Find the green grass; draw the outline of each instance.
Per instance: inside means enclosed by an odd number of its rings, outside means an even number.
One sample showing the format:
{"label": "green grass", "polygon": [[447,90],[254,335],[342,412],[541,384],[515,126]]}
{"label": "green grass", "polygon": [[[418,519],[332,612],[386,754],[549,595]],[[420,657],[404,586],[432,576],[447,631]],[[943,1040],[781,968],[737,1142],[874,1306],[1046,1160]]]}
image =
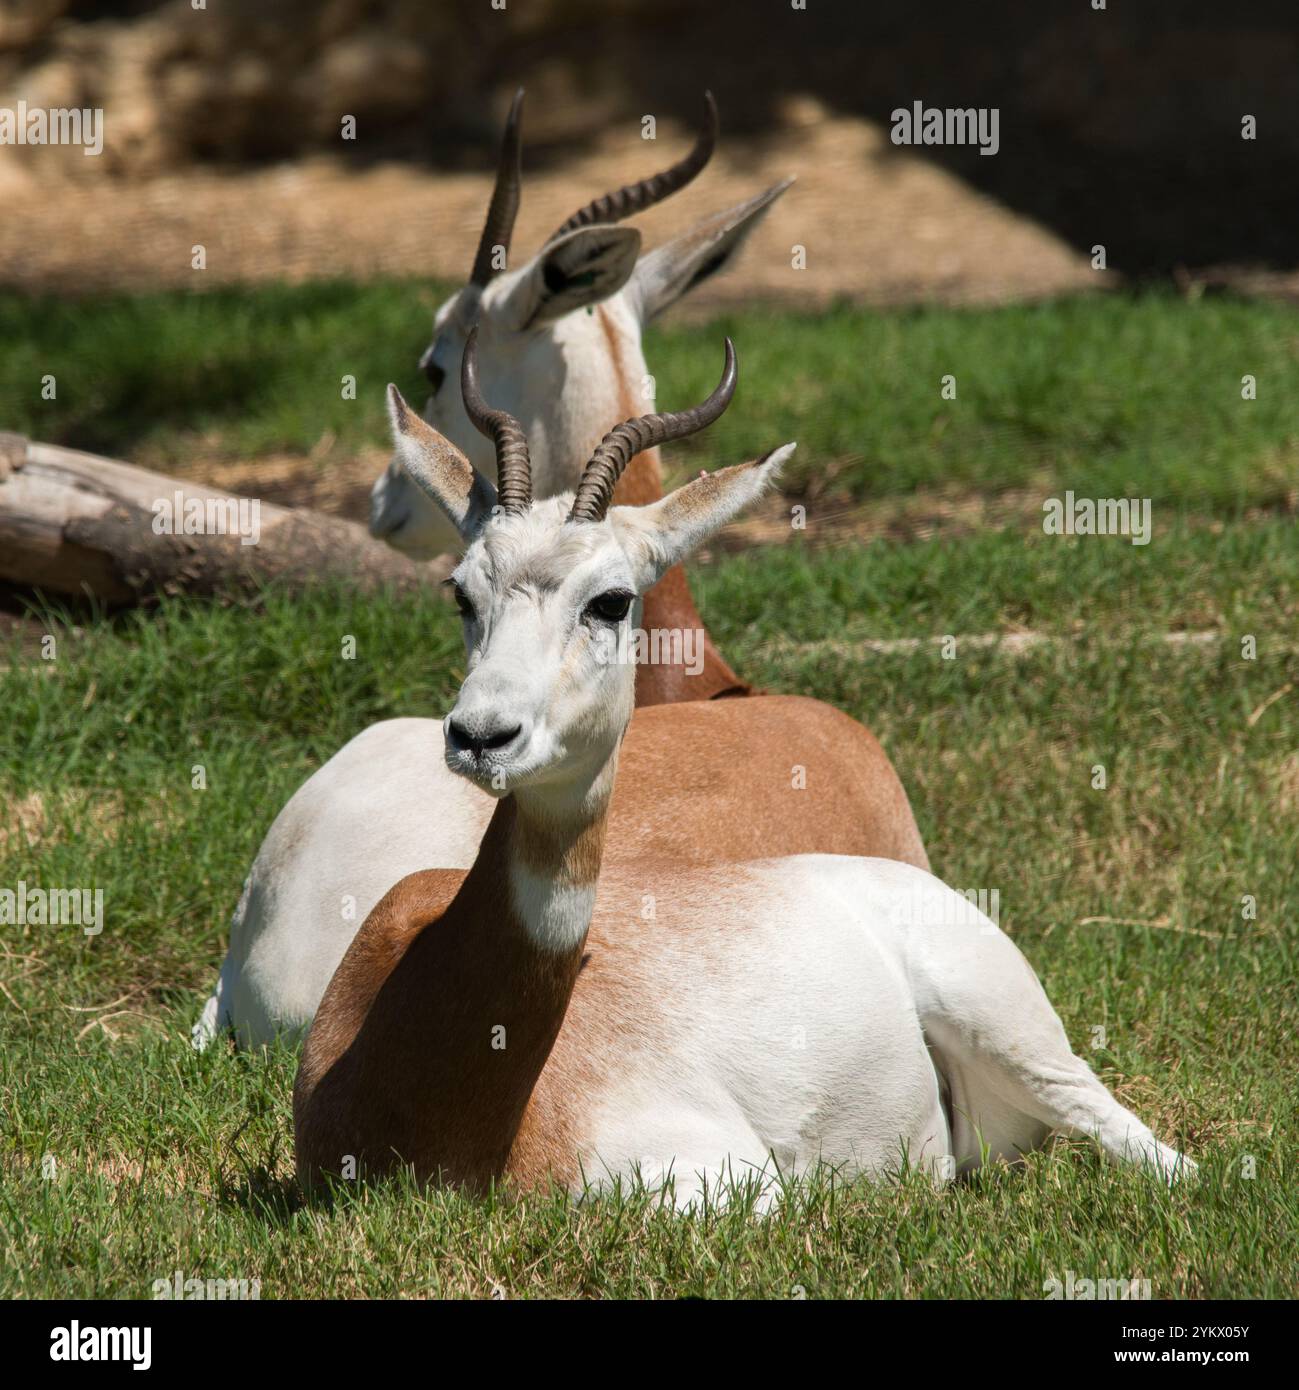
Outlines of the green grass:
{"label": "green grass", "polygon": [[[1299,325],[1288,306],[1209,297],[1192,304],[1162,294],[984,310],[924,309],[886,314],[849,306],[814,316],[757,308],[704,325],[653,326],[645,351],[665,409],[701,398],[717,380],[722,333],[732,334],[741,355],[741,383],[734,406],[714,429],[673,453],[682,471],[762,453],[792,436],[801,444],[789,478],[795,490],[830,488],[857,500],[909,492],[923,484],[981,491],[1043,484],[1093,496],[1154,496],[1167,512],[1190,509],[1229,517],[1292,498],[1299,461],[1299,401],[1291,388],[1299,361]],[[273,451],[306,452],[329,432],[346,448],[386,441],[382,386],[391,378],[417,401],[425,389],[415,365],[442,291],[423,282],[331,283],[71,301],[0,294],[0,400],[6,404],[2,426],[45,440],[180,468],[197,446],[232,458]],[[1241,399],[1241,378],[1256,377],[1257,400]],[[342,399],[343,375],[357,378],[357,399]],[[944,375],[956,377],[956,400],[939,396]],[[56,377],[57,399],[41,400],[45,375]]]}
{"label": "green grass", "polygon": [[[1295,1296],[1295,1076],[1299,1068],[1299,553],[1291,519],[1240,512],[1276,499],[1288,479],[1268,472],[1294,443],[1279,384],[1250,407],[1209,390],[1204,373],[1243,354],[1279,368],[1290,348],[1272,307],[1101,299],[1047,309],[961,314],[831,314],[829,328],[870,337],[865,357],[929,374],[944,352],[976,364],[964,417],[935,435],[936,390],[865,383],[858,445],[799,402],[796,379],[818,377],[810,319],[727,324],[763,381],[733,412],[735,449],[791,434],[874,459],[863,490],[956,476],[981,489],[1003,485],[990,440],[1019,439],[1009,475],[1053,473],[1091,491],[1147,449],[1157,526],[1149,547],[1111,538],[1064,541],[1018,530],[816,549],[798,540],[720,559],[695,572],[700,603],[722,649],[755,681],[832,700],[872,726],[897,762],[939,873],[954,885],[998,888],[1002,922],[1039,972],[1072,1040],[1121,1099],[1202,1163],[1202,1179],[1169,1193],[1140,1174],[1106,1168],[1087,1144],[1066,1144],[938,1192],[913,1175],[875,1187],[818,1178],[763,1220],[745,1208],[672,1218],[635,1193],[575,1205],[561,1197],[479,1201],[387,1183],[311,1206],[292,1182],[291,1051],[192,1054],[185,1036],[223,954],[228,917],[263,832],[294,787],[350,736],[378,717],[443,711],[462,660],[455,620],[446,606],[325,591],[221,608],[177,600],[119,619],[42,617],[58,655],[42,662],[26,633],[0,660],[0,881],[105,887],[107,928],[93,940],[69,928],[0,929],[0,1294],[147,1297],[156,1278],[259,1278],[262,1296],[886,1296],[1038,1298],[1048,1277],[1149,1278],[1154,1297]],[[154,299],[114,306],[123,378],[101,360],[99,405],[72,431],[118,430],[114,450],[214,427],[257,447],[283,444],[309,397],[298,354],[369,298],[393,334],[357,348],[385,362],[412,334],[397,289],[328,287],[203,300]],[[237,412],[212,382],[205,402],[182,361],[177,409],[151,433],[145,408],[132,425],[110,405],[159,388],[140,364],[162,342],[237,319],[251,340],[276,319],[285,331]],[[880,657],[856,649],[860,639],[1023,629],[1057,639],[1018,655],[966,645],[949,661],[933,645]],[[658,341],[664,402],[698,389],[711,369],[719,327],[667,331]],[[103,322],[75,347],[43,313],[4,303],[9,340],[45,341],[88,365]],[[1111,390],[1119,360],[1153,338],[1180,368]],[[1218,641],[1177,648],[1161,640],[1167,630],[1216,631]],[[213,360],[239,357],[232,330],[212,333]],[[55,438],[58,415],[4,423]],[[825,365],[824,391],[852,393]],[[1094,764],[1106,765],[1108,789],[1091,788]],[[357,659],[340,659],[345,634],[357,637]]]}
{"label": "green grass", "polygon": [[1200,630],[1218,626],[1237,635],[1299,631],[1299,552],[1293,519],[1264,519],[1215,531],[1177,520],[1156,532],[1149,546],[1134,546],[1120,538],[1064,538],[1002,530],[926,544],[872,546],[867,564],[857,544],[818,550],[797,543],[751,550],[731,558],[727,565],[700,570],[699,592],[745,642],[751,632],[768,641],[783,637],[799,640],[979,633],[1023,627],[1060,633],[1092,628],[1101,634],[1136,620],[1168,630]]}

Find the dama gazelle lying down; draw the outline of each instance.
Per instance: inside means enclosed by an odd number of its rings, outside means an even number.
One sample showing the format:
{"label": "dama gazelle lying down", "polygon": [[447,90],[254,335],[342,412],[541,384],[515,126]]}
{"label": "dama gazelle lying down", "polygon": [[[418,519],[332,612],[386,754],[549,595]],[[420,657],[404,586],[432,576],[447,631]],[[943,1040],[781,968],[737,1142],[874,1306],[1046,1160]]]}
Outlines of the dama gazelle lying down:
{"label": "dama gazelle lying down", "polygon": [[[231,1026],[243,1043],[269,1042],[278,1032],[305,1029],[360,923],[394,882],[421,868],[464,869],[473,864],[493,813],[492,798],[446,765],[441,722],[402,719],[371,726],[340,751],[295,794],[271,828],[244,887],[219,983],[194,1031],[195,1046],[205,1046],[220,1027]],[[645,856],[681,865],[806,852],[877,855],[927,867],[925,852],[903,788],[878,743],[865,728],[828,704],[810,699],[770,695],[757,699],[680,702],[637,710],[622,744],[622,779],[610,811],[614,836],[608,863]],[[527,438],[511,415],[487,407],[476,374],[476,335],[471,334],[463,360],[462,393],[472,420],[495,441],[502,492],[468,464],[453,518],[470,537],[497,504],[512,509],[530,492]],[[601,512],[636,450],[689,433],[723,412],[734,390],[737,364],[728,340],[726,368],[716,393],[696,411],[638,417],[612,430],[595,452],[595,467],[579,487],[579,511],[595,506],[594,479],[601,479]],[[443,438],[410,412],[394,393],[393,420],[397,452],[418,482],[446,503],[426,474],[428,451],[444,447]]]}
{"label": "dama gazelle lying down", "polygon": [[[468,673],[444,728],[447,766],[497,802],[469,871],[431,869],[400,880],[368,916],[325,992],[305,1047],[293,1094],[298,1165],[302,1179],[410,1164],[420,1180],[446,1180],[479,1192],[496,1179],[574,1187],[635,1175],[655,1186],[672,1176],[676,1203],[686,1205],[725,1174],[800,1170],[820,1160],[875,1174],[908,1161],[950,1173],[1036,1147],[1053,1128],[1094,1137],[1109,1156],[1172,1176],[1189,1163],[1116,1102],[1071,1046],[1035,975],[1014,944],[965,900],[916,867],[878,859],[808,855],[690,866],[618,843],[612,812],[620,745],[633,715],[633,672],[606,655],[648,587],[766,488],[791,448],[698,479],[648,507],[609,506],[620,461],[654,427],[639,419],[613,430],[588,462],[576,493],[532,504],[524,435],[504,413],[493,416],[503,447],[497,498],[459,450],[410,414],[392,391],[395,429],[406,465],[460,528],[469,546],[453,578],[465,621]],[[705,704],[718,742],[768,699]],[[753,786],[734,785],[727,819],[741,825],[756,813]],[[720,412],[716,399],[671,419],[680,434]],[[670,732],[652,794],[671,799]]]}
{"label": "dama gazelle lying down", "polygon": [[[695,226],[691,231],[642,256],[640,231],[617,224],[680,191],[704,169],[715,148],[719,118],[711,94],[706,94],[706,123],[691,152],[667,169],[594,200],[566,219],[529,261],[506,267],[521,195],[520,90],[508,117],[493,195],[468,283],[443,303],[435,315],[433,339],[420,360],[432,388],[423,417],[463,451],[486,478],[495,480],[493,451],[468,420],[456,383],[468,333],[477,328],[480,373],[487,396],[520,421],[533,447],[534,491],[543,498],[577,486],[576,465],[617,421],[654,406],[652,385],[641,344],[643,326],[682,296],[729,265],[747,236],[792,180],[785,181]],[[638,705],[747,693],[748,688],[718,654],[702,625],[683,572],[674,566],[644,600],[646,630],[700,632],[704,643],[702,670],[687,672],[679,661],[644,664],[637,669]],[[455,533],[394,458],[371,492],[371,532],[419,558],[428,558],[455,546]],[[658,450],[648,447],[633,460],[620,483],[618,502],[647,502],[663,495]]]}
{"label": "dama gazelle lying down", "polygon": [[[635,411],[646,367],[640,340],[642,324],[732,260],[744,238],[788,184],[777,185],[642,257],[637,231],[606,224],[644,209],[691,181],[705,165],[716,140],[716,111],[708,100],[708,123],[691,153],[665,171],[608,194],[575,213],[530,262],[504,273],[495,269],[499,248],[508,250],[520,197],[518,97],[506,127],[496,185],[468,284],[441,307],[425,364],[434,391],[424,414],[481,467],[488,484],[497,471],[494,451],[470,420],[454,381],[470,328],[478,327],[479,374],[494,398],[520,420],[530,439],[534,494],[541,498],[577,486],[578,468],[608,427]],[[444,766],[440,720],[396,719],[375,724],[352,740],[299,788],[272,825],[259,850],[232,919],[230,948],[192,1037],[201,1048],[227,1026],[247,1045],[305,1028],[359,923],[394,881],[423,866],[470,866],[491,814],[491,801]],[[726,784],[758,757],[769,787],[768,809],[746,828],[737,827],[735,858],[805,849],[890,856],[928,866],[906,794],[884,751],[867,731],[823,704],[801,719],[776,709],[749,713],[750,749],[711,782],[701,773],[678,787],[675,804],[628,802],[642,762],[653,764],[659,736],[652,721],[633,728],[624,747],[624,796],[628,806],[625,843],[652,842],[685,862],[727,853],[716,840],[690,832],[725,804]],[[372,530],[420,555],[441,550],[454,529],[429,523],[438,508],[406,478],[399,456],[375,489]],[[705,638],[703,669],[695,676],[661,664],[636,667],[638,706],[747,690]],[[644,599],[641,627],[671,633],[703,632],[682,571],[674,566]],[[657,448],[650,445],[626,462],[615,500],[646,503],[662,495]],[[795,766],[807,769],[807,787],[791,802],[790,781]],[[706,717],[690,720],[692,736],[706,743]],[[519,326],[523,302],[535,306],[530,327]]]}

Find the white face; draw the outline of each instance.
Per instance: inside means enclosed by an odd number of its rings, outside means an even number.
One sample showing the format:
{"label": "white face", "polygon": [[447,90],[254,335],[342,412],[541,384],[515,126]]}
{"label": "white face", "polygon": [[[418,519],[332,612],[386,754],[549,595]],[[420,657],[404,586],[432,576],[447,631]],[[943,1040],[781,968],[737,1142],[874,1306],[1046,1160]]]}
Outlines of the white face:
{"label": "white face", "polygon": [[[519,420],[531,444],[535,496],[544,497],[576,487],[579,465],[608,428],[625,415],[628,390],[635,389],[638,409],[651,409],[654,403],[639,394],[646,371],[640,343],[640,322],[623,291],[640,249],[639,234],[627,228],[591,227],[575,232],[520,268],[498,275],[484,288],[467,285],[443,304],[435,316],[432,341],[420,361],[432,389],[422,416],[457,447],[490,479],[496,479],[493,447],[470,423],[461,398],[460,369],[469,332],[478,327],[478,373],[487,399]],[[429,559],[452,548],[456,539],[438,510],[410,482],[395,458],[371,489],[370,533],[418,559]]]}
{"label": "white face", "polygon": [[[639,620],[639,596],[762,493],[795,447],[789,444],[755,461],[703,475],[653,504],[611,507],[601,521],[570,522],[571,492],[537,502],[521,513],[498,505],[496,491],[453,444],[412,412],[393,386],[387,396],[395,449],[412,481],[442,510],[468,547],[451,580],[463,616],[468,672],[445,727],[448,767],[498,796],[538,783],[588,787],[608,762],[633,712],[635,686],[631,627]],[[727,342],[728,372],[734,372],[734,356]]]}
{"label": "white face", "polygon": [[[639,232],[626,226],[591,225],[556,238],[522,267],[500,273],[483,288],[467,284],[440,307],[422,364],[433,390],[422,415],[489,479],[496,479],[493,448],[468,421],[461,398],[460,369],[467,335],[477,325],[479,374],[485,398],[518,419],[530,443],[534,496],[546,498],[577,487],[581,465],[608,429],[630,414],[653,410],[654,398],[641,344],[643,324],[730,262],[746,235],[788,184],[780,184],[710,219],[642,257]],[[394,460],[371,489],[371,533],[418,559],[428,559],[453,547],[456,535]]]}
{"label": "white face", "polygon": [[615,658],[618,640],[637,619],[639,586],[647,577],[636,559],[635,535],[622,524],[619,508],[601,523],[567,524],[570,496],[537,503],[528,515],[498,517],[469,547],[452,578],[464,623],[469,671],[444,726],[447,765],[497,797],[537,783],[588,779],[606,763],[630,718],[634,701],[634,667]]}
{"label": "white face", "polygon": [[[495,462],[491,444],[473,427],[464,410],[460,389],[460,366],[468,334],[476,323],[480,328],[479,371],[491,399],[518,417],[521,406],[509,384],[528,379],[510,366],[518,353],[517,332],[501,329],[479,289],[469,285],[444,302],[435,315],[432,340],[420,360],[431,389],[422,416],[465,453],[483,475],[495,479]],[[417,559],[428,559],[446,550],[453,539],[439,510],[414,486],[394,457],[371,489],[370,533]]]}

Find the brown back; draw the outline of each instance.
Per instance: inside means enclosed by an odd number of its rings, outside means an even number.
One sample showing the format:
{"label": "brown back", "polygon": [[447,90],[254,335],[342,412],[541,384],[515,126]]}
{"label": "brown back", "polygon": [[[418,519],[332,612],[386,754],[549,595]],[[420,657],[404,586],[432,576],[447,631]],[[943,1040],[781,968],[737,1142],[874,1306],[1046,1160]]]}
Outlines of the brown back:
{"label": "brown back", "polygon": [[623,741],[612,804],[606,864],[622,859],[646,857],[695,864],[815,852],[891,858],[928,869],[928,860],[905,791],[878,741],[862,725],[828,704],[804,697],[771,695],[755,700],[693,702],[638,710]]}

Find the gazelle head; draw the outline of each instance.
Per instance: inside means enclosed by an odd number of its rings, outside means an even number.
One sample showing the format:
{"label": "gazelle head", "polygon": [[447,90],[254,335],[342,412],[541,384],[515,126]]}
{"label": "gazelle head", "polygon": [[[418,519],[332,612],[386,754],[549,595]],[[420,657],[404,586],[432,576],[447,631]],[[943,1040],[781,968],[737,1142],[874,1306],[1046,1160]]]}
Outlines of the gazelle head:
{"label": "gazelle head", "polygon": [[499,487],[493,485],[454,444],[411,411],[393,385],[387,390],[397,457],[409,475],[456,527],[467,548],[450,581],[463,617],[468,672],[445,726],[447,766],[497,795],[538,783],[587,783],[608,761],[633,712],[634,668],[627,642],[645,590],[762,492],[795,446],[787,445],[760,460],[703,475],[649,506],[610,506],[613,490],[629,459],[641,450],[701,430],[723,413],[735,389],[736,356],[728,338],[722,380],[707,401],[684,412],[638,416],[609,430],[582,470],[577,491],[533,502],[528,441],[516,418],[486,404],[478,378],[475,333],[469,334],[460,379],[466,408],[476,428],[494,441]]}
{"label": "gazelle head", "polygon": [[[520,198],[520,90],[508,117],[495,187],[468,283],[442,304],[435,317],[432,340],[420,361],[431,388],[423,417],[491,479],[496,465],[490,446],[473,427],[455,384],[468,336],[477,328],[479,372],[486,395],[522,423],[532,448],[535,494],[541,499],[576,486],[575,462],[586,457],[611,424],[653,400],[641,344],[642,326],[681,296],[726,266],[767,209],[788,186],[789,180],[701,223],[682,236],[642,256],[640,232],[617,223],[657,203],[693,180],[710,159],[717,136],[717,111],[708,94],[706,124],[691,151],[668,169],[594,200],[564,221],[534,257],[518,267],[509,263],[509,249]],[[371,532],[417,558],[430,558],[455,542],[441,514],[411,482],[395,457],[371,490]]]}

